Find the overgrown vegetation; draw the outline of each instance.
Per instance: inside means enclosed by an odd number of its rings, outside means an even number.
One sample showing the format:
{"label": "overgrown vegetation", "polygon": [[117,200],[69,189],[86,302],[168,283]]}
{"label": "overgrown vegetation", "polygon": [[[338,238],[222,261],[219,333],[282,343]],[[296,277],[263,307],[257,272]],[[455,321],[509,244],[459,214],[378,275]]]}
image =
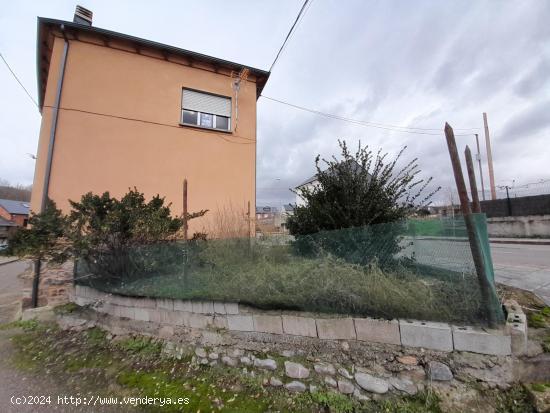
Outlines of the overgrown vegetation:
{"label": "overgrown vegetation", "polygon": [[37,330],[42,326],[38,321],[34,319],[29,319],[31,320],[20,320],[8,323],[2,324],[0,324],[0,330],[7,330],[15,328],[20,328],[24,331],[33,331]]}
{"label": "overgrown vegetation", "polygon": [[550,327],[550,307],[546,306],[539,311],[534,311],[529,313],[527,317],[528,321],[528,326],[532,328],[540,329]]}
{"label": "overgrown vegetation", "polygon": [[[171,216],[170,207],[158,194],[147,202],[143,193],[134,188],[119,199],[110,196],[109,191],[99,195],[88,193],[82,196],[80,202],[70,201],[72,210],[67,216],[62,213],[53,201],[49,200],[43,212],[38,214],[32,214],[29,220],[30,227],[20,229],[10,241],[8,249],[11,254],[37,259],[46,259],[61,263],[71,257],[93,264],[105,274],[116,278],[131,274],[133,269],[127,267],[130,251],[149,245],[163,245],[183,236],[179,233],[185,222],[205,215],[208,211],[204,210],[176,217]],[[155,263],[146,256],[135,254],[134,259],[140,258],[141,262],[136,262],[137,266],[149,267],[149,271],[156,271],[151,265]]]}
{"label": "overgrown vegetation", "polygon": [[[131,279],[119,281],[103,276],[83,278],[81,282],[104,291],[129,295],[173,298],[180,299],[206,299],[224,301],[236,301],[266,309],[284,309],[349,314],[358,314],[389,318],[399,317],[451,321],[479,321],[479,293],[474,276],[442,270],[423,276],[413,267],[396,266],[390,270],[382,270],[376,263],[366,266],[356,265],[331,255],[319,256],[315,258],[299,257],[286,245],[265,245],[260,242],[251,243],[247,240],[216,240],[196,245],[190,252],[189,263],[185,268],[165,250],[161,255],[165,271],[154,276],[144,273]],[[81,267],[82,275],[88,271]]]}
{"label": "overgrown vegetation", "polygon": [[18,229],[13,236],[9,239],[7,251],[8,255],[16,255],[23,256],[34,259],[50,259],[56,261],[64,261],[67,257],[67,247],[66,243],[62,241],[67,222],[66,219],[53,201],[49,200],[46,204],[43,212],[39,214],[31,213],[28,221],[29,227]]}
{"label": "overgrown vegetation", "polygon": [[437,190],[426,194],[426,190],[432,179],[423,180],[419,178],[420,172],[416,158],[401,167],[397,166],[405,149],[404,147],[392,161],[387,161],[387,155],[379,151],[375,154],[368,148],[360,145],[354,155],[343,141],[339,141],[341,152],[340,159],[334,157],[330,160],[323,159],[323,168],[319,156],[314,160],[317,171],[316,184],[302,186],[296,193],[305,201],[305,205],[296,206],[294,214],[287,219],[287,226],[291,234],[296,237],[295,246],[301,253],[315,254],[321,251],[328,251],[335,255],[354,263],[367,264],[376,259],[383,265],[390,261],[402,247],[399,243],[400,225],[392,226],[377,226],[376,224],[398,223],[426,205]]}
{"label": "overgrown vegetation", "polygon": [[161,352],[162,348],[161,343],[151,338],[141,337],[131,337],[117,342],[115,345],[124,351],[134,354],[140,354],[148,356],[159,356]]}
{"label": "overgrown vegetation", "polygon": [[496,413],[535,413],[536,411],[532,403],[526,390],[523,386],[518,384],[514,386],[506,392],[498,392],[496,395]]}
{"label": "overgrown vegetation", "polygon": [[[32,227],[21,231],[9,247],[19,254],[62,261],[70,257],[76,257],[76,281],[109,292],[140,296],[237,301],[265,309],[286,309],[362,315],[389,318],[399,317],[475,323],[486,319],[480,312],[479,288],[471,270],[471,255],[459,256],[456,263],[453,256],[465,249],[465,245],[452,245],[435,257],[433,243],[422,248],[432,251],[427,264],[418,260],[420,249],[410,248],[415,226],[413,222],[401,220],[427,203],[432,194],[423,195],[429,182],[418,178],[419,170],[415,159],[399,169],[397,165],[403,151],[391,162],[386,161],[386,156],[361,147],[352,156],[345,143],[341,142],[342,160],[325,161],[329,169],[322,171],[317,160],[319,186],[302,189],[302,195],[309,204],[298,208],[288,226],[297,239],[288,246],[241,236],[249,233],[248,222],[242,212],[216,214],[218,233],[224,236],[235,234],[237,238],[206,241],[204,234],[195,234],[192,241],[178,242],[185,222],[205,215],[205,210],[174,218],[163,198],[156,196],[149,201],[135,188],[118,200],[106,192],[102,195],[85,194],[79,202],[71,202],[71,213],[65,217],[51,201],[44,213],[32,217]],[[430,231],[443,230],[431,224]]]}

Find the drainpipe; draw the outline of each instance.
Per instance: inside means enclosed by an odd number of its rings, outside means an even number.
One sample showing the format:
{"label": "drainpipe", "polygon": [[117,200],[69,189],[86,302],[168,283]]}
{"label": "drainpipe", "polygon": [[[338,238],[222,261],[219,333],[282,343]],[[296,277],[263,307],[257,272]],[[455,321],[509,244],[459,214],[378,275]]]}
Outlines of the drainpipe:
{"label": "drainpipe", "polygon": [[[44,212],[48,198],[50,180],[54,147],[57,127],[61,95],[69,46],[69,42],[65,32],[65,27],[62,23],[60,27],[64,40],[64,45],[59,70],[55,101],[53,108],[51,129],[50,130],[50,136],[44,177],[43,190],[40,208],[40,212]],[[33,308],[38,307],[38,297],[40,277],[41,261],[39,257],[35,262],[35,270],[34,274],[31,299]]]}

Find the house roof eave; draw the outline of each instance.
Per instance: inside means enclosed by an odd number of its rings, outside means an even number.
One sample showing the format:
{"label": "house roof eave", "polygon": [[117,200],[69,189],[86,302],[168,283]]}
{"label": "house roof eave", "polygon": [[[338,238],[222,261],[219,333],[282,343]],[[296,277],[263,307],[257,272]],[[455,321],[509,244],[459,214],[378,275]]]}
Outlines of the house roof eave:
{"label": "house roof eave", "polygon": [[37,22],[37,75],[38,97],[39,108],[41,111],[44,100],[45,86],[47,81],[44,77],[49,72],[49,59],[45,63],[42,58],[44,51],[44,43],[51,28],[56,26],[73,31],[79,31],[98,35],[104,38],[110,38],[127,41],[133,44],[158,50],[160,50],[165,53],[189,57],[196,61],[200,61],[234,70],[248,69],[256,78],[257,92],[257,98],[259,97],[270,75],[270,72],[252,67],[199,53],[165,44],[129,35],[109,30],[87,25],[55,19],[42,17],[38,17]]}

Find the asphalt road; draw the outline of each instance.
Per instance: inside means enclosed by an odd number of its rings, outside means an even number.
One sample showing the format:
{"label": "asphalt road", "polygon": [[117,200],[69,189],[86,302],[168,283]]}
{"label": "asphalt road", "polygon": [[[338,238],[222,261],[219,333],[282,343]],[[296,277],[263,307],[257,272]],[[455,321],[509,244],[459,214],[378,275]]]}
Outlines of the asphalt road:
{"label": "asphalt road", "polygon": [[495,273],[495,278],[497,282],[533,292],[550,305],[550,245],[496,244],[491,244],[491,248]]}
{"label": "asphalt road", "polygon": [[26,270],[31,264],[27,261],[16,261],[9,263],[0,265],[0,324],[13,321],[19,310],[23,287],[23,282],[18,276]]}

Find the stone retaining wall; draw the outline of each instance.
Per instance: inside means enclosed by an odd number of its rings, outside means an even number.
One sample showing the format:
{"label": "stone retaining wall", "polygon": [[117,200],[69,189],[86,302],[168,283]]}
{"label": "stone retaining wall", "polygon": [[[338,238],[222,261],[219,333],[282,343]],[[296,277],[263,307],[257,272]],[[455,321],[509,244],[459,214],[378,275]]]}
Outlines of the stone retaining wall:
{"label": "stone retaining wall", "polygon": [[535,237],[544,238],[550,237],[550,215],[546,214],[547,215],[529,216],[513,216],[488,218],[487,221],[488,232],[490,237],[507,237],[512,238],[516,237],[525,238]]}
{"label": "stone retaining wall", "polygon": [[237,332],[264,333],[291,336],[309,337],[325,340],[352,340],[429,349],[445,352],[465,351],[483,354],[505,356],[514,353],[519,354],[524,351],[527,334],[525,317],[521,318],[518,312],[509,308],[511,317],[504,328],[497,330],[490,330],[432,322],[409,320],[387,320],[325,315],[284,311],[262,311],[235,303],[206,301],[192,301],[129,297],[104,293],[89,287],[76,285],[72,301],[81,306],[93,306],[96,311],[119,317],[140,321],[202,329],[214,328]]}
{"label": "stone retaining wall", "polygon": [[[68,261],[62,264],[56,264],[45,261],[42,261],[40,275],[38,302],[38,307],[47,306],[57,306],[68,302],[73,289],[73,275],[74,265],[73,261]],[[24,284],[22,303],[23,309],[32,308],[32,287],[35,270],[35,263],[31,262],[28,268],[22,276]]]}

